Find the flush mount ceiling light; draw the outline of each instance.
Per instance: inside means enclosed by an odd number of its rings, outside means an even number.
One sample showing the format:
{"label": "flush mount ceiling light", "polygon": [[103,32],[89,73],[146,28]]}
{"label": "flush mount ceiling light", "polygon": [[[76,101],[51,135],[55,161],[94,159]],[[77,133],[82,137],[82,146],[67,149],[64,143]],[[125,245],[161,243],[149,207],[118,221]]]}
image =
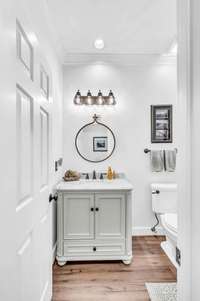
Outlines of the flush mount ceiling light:
{"label": "flush mount ceiling light", "polygon": [[97,96],[93,96],[90,91],[89,89],[88,92],[86,96],[82,96],[79,90],[78,90],[74,98],[74,104],[77,105],[115,105],[116,103],[114,95],[111,89],[109,93],[109,94],[105,96],[104,97],[102,93],[100,89]]}
{"label": "flush mount ceiling light", "polygon": [[101,38],[97,39],[96,39],[94,43],[95,48],[100,50],[104,48],[104,43],[103,39],[99,39]]}

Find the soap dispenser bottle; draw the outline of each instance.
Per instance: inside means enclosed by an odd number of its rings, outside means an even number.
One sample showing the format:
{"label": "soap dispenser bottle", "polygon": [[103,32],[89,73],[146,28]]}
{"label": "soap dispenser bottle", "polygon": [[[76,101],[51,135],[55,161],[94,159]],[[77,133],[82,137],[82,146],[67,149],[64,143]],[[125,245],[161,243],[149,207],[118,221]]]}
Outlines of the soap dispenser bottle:
{"label": "soap dispenser bottle", "polygon": [[113,175],[111,167],[108,167],[107,175],[107,179],[112,180],[113,179]]}

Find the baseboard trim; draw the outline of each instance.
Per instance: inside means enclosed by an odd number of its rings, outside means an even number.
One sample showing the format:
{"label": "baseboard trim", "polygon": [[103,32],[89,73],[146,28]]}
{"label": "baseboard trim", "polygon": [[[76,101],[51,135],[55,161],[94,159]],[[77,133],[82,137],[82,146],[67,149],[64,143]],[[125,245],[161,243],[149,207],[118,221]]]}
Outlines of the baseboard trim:
{"label": "baseboard trim", "polygon": [[143,235],[151,236],[164,235],[164,232],[162,227],[157,227],[156,229],[156,233],[151,231],[151,227],[133,227],[132,230],[132,235],[135,236],[145,236]]}
{"label": "baseboard trim", "polygon": [[52,264],[54,264],[56,256],[57,242],[56,242],[53,247],[52,250]]}

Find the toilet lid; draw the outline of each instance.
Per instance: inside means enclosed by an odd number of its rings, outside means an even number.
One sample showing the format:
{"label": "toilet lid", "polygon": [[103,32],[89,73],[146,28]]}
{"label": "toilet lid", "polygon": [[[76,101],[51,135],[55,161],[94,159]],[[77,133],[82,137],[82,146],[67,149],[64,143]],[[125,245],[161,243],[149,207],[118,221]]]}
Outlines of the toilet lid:
{"label": "toilet lid", "polygon": [[166,225],[170,228],[168,229],[170,229],[175,232],[177,232],[177,214],[169,213],[168,213],[164,215]]}

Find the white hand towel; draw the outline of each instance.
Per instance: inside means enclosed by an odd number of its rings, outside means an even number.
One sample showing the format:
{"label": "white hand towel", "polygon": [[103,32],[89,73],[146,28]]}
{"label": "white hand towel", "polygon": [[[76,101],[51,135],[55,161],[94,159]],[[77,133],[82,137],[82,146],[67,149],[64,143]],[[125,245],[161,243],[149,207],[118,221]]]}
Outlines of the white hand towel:
{"label": "white hand towel", "polygon": [[151,167],[153,172],[162,172],[164,167],[164,155],[162,150],[151,150]]}
{"label": "white hand towel", "polygon": [[174,172],[176,168],[176,150],[165,150],[165,156],[164,154],[165,160],[165,170],[169,172]]}

